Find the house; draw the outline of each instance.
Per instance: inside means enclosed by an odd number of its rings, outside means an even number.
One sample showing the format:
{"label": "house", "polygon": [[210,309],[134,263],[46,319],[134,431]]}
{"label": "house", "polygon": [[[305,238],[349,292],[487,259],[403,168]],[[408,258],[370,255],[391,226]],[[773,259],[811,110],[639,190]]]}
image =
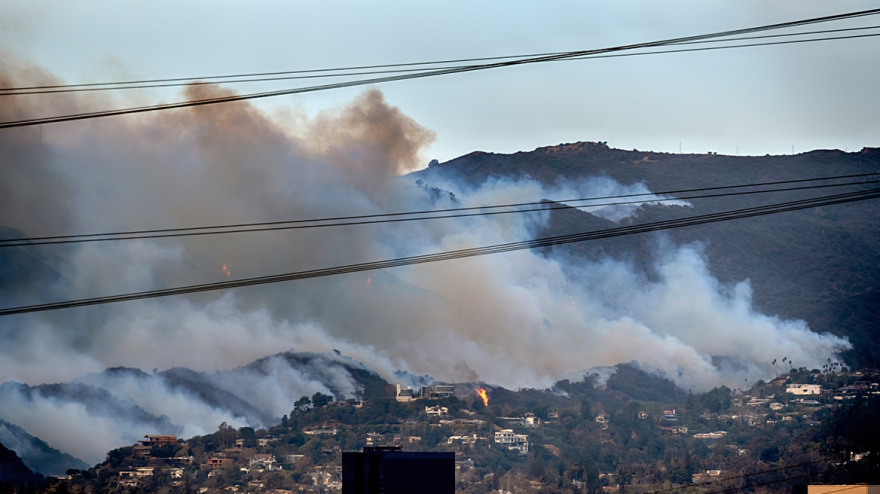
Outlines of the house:
{"label": "house", "polygon": [[425,409],[426,413],[429,417],[433,416],[440,417],[448,415],[448,407],[442,407],[438,406],[428,407],[426,405]]}
{"label": "house", "polygon": [[821,389],[820,385],[816,384],[789,384],[786,388],[786,392],[790,394],[799,395],[818,395],[821,393]]}
{"label": "house", "polygon": [[454,386],[450,385],[435,385],[433,386],[422,386],[419,391],[419,396],[425,398],[448,398],[454,396]]}
{"label": "house", "polygon": [[526,413],[523,421],[523,425],[527,427],[535,427],[540,426],[542,420],[533,413]]}
{"label": "house", "polygon": [[208,466],[212,469],[227,468],[233,466],[233,459],[226,457],[213,457],[208,460]]}
{"label": "house", "polygon": [[505,446],[512,450],[517,450],[522,454],[528,453],[528,448],[529,448],[527,435],[515,434],[512,429],[503,429],[500,431],[495,432],[495,443]]}
{"label": "house", "polygon": [[414,436],[408,435],[406,436],[394,436],[393,443],[397,445],[408,444],[419,444],[422,440],[421,436]]}
{"label": "house", "polygon": [[479,419],[454,419],[453,422],[454,424],[469,425],[481,425],[485,424],[485,420]]}
{"label": "house", "polygon": [[302,433],[308,435],[336,435],[338,431],[336,427],[319,427],[314,429],[303,430]]}
{"label": "house", "polygon": [[658,426],[658,429],[662,430],[669,433],[676,434],[688,434],[688,426],[674,426],[670,427],[664,426]]}
{"label": "house", "polygon": [[386,441],[385,435],[380,433],[370,432],[366,434],[366,446],[378,446],[384,444]]}
{"label": "house", "polygon": [[693,435],[694,438],[701,439],[719,439],[724,437],[728,433],[725,431],[716,431],[718,432],[704,433],[698,433]]}
{"label": "house", "polygon": [[399,384],[396,387],[396,397],[395,397],[398,402],[407,402],[412,401],[415,397],[411,386],[404,387]]}
{"label": "house", "polygon": [[249,471],[259,471],[264,470],[273,471],[282,470],[281,465],[277,464],[273,455],[267,454],[256,454],[249,460],[250,467]]}
{"label": "house", "polygon": [[702,473],[697,473],[692,475],[692,483],[697,484],[697,483],[706,482],[710,480],[711,480],[708,474],[706,473],[700,472]]}
{"label": "house", "polygon": [[464,445],[474,445],[478,441],[488,441],[488,438],[479,436],[475,433],[468,436],[457,436],[459,435],[450,436],[447,440],[447,444],[451,445],[455,443],[460,443]]}
{"label": "house", "polygon": [[449,398],[454,396],[454,386],[450,385],[435,385],[433,392],[432,397],[443,398]]}
{"label": "house", "polygon": [[171,444],[172,445],[177,443],[177,437],[174,435],[146,435],[145,438],[139,441],[142,445],[150,447],[155,446],[159,446]]}
{"label": "house", "polygon": [[268,454],[255,454],[250,460],[250,464],[263,463],[263,464],[274,463],[276,459],[272,455]]}

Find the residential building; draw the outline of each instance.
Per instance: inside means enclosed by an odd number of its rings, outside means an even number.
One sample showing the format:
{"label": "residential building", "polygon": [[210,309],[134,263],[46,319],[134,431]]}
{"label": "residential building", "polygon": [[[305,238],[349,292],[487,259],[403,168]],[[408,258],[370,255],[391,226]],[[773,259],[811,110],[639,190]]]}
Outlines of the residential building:
{"label": "residential building", "polygon": [[213,457],[208,460],[208,465],[211,469],[215,469],[231,467],[234,463],[232,458],[224,457]]}
{"label": "residential building", "polygon": [[821,386],[817,384],[789,384],[786,388],[786,392],[790,394],[799,395],[819,395],[821,392]]}
{"label": "residential building", "polygon": [[336,427],[318,427],[310,429],[306,430],[303,430],[302,433],[308,435],[336,435],[338,431]]}
{"label": "residential building", "polygon": [[440,417],[448,415],[448,407],[442,407],[438,406],[428,407],[426,405],[425,409],[426,413],[429,417],[433,416]]}
{"label": "residential building", "polygon": [[177,437],[174,435],[146,435],[145,438],[139,441],[143,446],[158,446],[177,443]]}
{"label": "residential building", "polygon": [[521,434],[515,434],[512,429],[502,429],[502,430],[495,432],[495,443],[503,445],[512,450],[517,450],[522,454],[527,453],[529,447],[527,435]]}
{"label": "residential building", "polygon": [[414,395],[413,390],[411,386],[404,387],[399,384],[396,387],[396,400],[400,402],[408,402],[414,400]]}
{"label": "residential building", "polygon": [[540,426],[542,420],[533,413],[526,413],[523,421],[523,425],[527,427],[535,427]]}
{"label": "residential building", "polygon": [[455,443],[460,443],[464,445],[474,445],[478,441],[488,441],[488,438],[479,436],[475,433],[467,436],[460,436],[456,435],[450,436],[447,440],[447,444],[451,445]]}

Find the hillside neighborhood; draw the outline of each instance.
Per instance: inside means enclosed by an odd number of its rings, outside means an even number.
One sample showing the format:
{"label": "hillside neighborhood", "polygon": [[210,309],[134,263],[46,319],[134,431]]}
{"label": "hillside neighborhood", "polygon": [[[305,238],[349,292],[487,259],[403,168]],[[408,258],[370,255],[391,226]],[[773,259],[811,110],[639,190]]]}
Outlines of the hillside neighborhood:
{"label": "hillside neighborhood", "polygon": [[[701,395],[678,393],[679,400],[653,400],[648,391],[663,381],[622,365],[604,386],[596,386],[589,377],[583,382],[560,381],[551,391],[490,389],[488,405],[484,405],[473,385],[437,385],[414,390],[400,385],[386,385],[383,396],[368,396],[361,400],[334,401],[321,393],[295,400],[293,411],[267,430],[220,424],[215,434],[186,438],[149,432],[136,444],[108,452],[106,461],[87,470],[69,470],[67,476],[49,478],[37,492],[137,492],[250,493],[341,492],[341,452],[357,451],[366,446],[396,446],[405,451],[454,451],[456,492],[645,492],[700,483],[717,483],[716,487],[740,486],[767,481],[766,492],[789,492],[792,485],[846,481],[858,477],[858,465],[876,459],[877,432],[854,438],[841,434],[849,425],[841,423],[860,409],[876,416],[880,390],[880,371],[794,369],[766,383],[760,381],[747,390],[715,389]],[[858,424],[877,424],[859,415]]]}

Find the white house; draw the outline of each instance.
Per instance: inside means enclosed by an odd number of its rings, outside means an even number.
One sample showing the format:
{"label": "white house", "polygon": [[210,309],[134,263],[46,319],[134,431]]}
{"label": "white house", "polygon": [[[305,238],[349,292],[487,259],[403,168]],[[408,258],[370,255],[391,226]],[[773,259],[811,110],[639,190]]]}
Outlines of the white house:
{"label": "white house", "polygon": [[503,429],[503,430],[495,432],[495,443],[497,443],[505,446],[512,450],[517,450],[523,454],[528,452],[528,440],[527,435],[521,434],[515,434],[512,429]]}
{"label": "white house", "polygon": [[797,395],[819,395],[821,391],[820,385],[816,384],[789,384],[786,389],[786,393]]}

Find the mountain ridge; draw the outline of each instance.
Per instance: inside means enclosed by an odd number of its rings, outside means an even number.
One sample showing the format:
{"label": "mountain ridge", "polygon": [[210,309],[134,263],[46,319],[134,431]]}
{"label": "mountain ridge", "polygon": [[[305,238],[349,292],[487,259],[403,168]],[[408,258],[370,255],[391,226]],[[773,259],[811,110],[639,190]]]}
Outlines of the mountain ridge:
{"label": "mountain ridge", "polygon": [[[874,289],[874,280],[880,278],[880,207],[875,200],[665,231],[661,234],[635,235],[556,247],[554,251],[596,259],[603,256],[634,261],[644,269],[651,265],[650,244],[662,235],[679,245],[702,244],[711,273],[724,283],[750,282],[755,306],[762,312],[788,320],[804,319],[815,332],[847,337],[854,345],[842,357],[856,367],[876,367],[880,362],[880,343],[871,329],[880,325],[880,316],[874,308],[880,306],[880,292]],[[429,185],[454,179],[475,187],[492,179],[530,179],[548,185],[590,177],[608,177],[624,185],[642,183],[654,192],[871,173],[880,172],[880,148],[865,147],[861,151],[819,150],[793,155],[757,156],[735,156],[712,154],[678,154],[614,149],[601,142],[577,142],[509,154],[474,152],[414,173],[410,176]],[[610,228],[616,224],[572,207],[551,211],[548,225],[536,234],[538,238]],[[688,216],[773,203],[775,193],[756,196],[733,196],[700,202],[693,200]],[[668,220],[686,213],[654,205],[643,205],[622,225]],[[815,194],[807,191],[786,192],[783,200],[798,200]]]}

